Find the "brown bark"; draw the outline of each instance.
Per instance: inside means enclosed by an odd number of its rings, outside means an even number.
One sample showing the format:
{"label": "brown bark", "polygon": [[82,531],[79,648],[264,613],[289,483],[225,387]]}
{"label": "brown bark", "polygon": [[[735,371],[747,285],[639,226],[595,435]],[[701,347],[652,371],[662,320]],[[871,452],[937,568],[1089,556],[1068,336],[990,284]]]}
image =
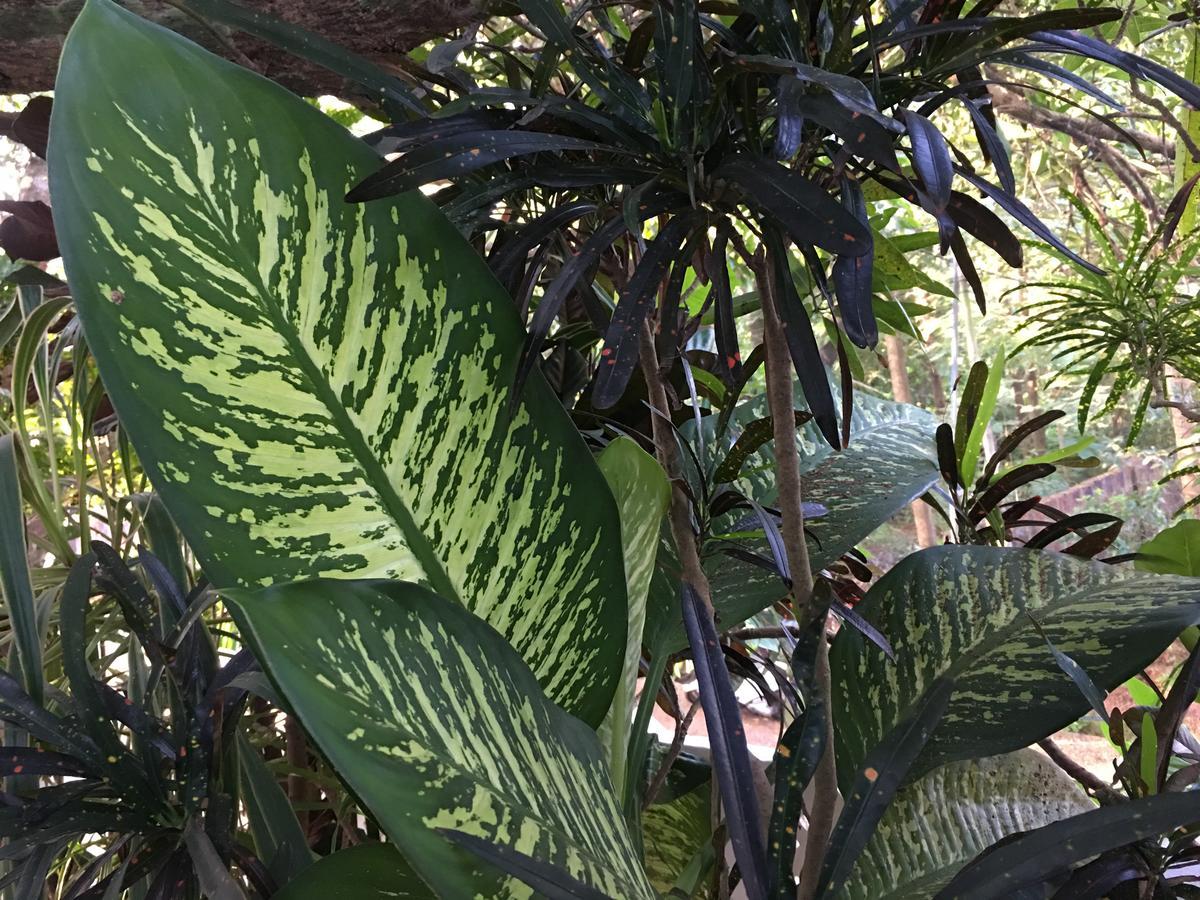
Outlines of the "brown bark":
{"label": "brown bark", "polygon": [[[252,0],[238,0],[242,5],[306,28],[339,45],[386,66],[396,55],[424,42],[483,19],[484,0]],[[0,0],[0,94],[28,93],[52,90],[63,40],[81,5],[77,0]],[[314,66],[274,46],[221,25],[212,26],[221,37],[164,0],[121,0],[123,5],[142,16],[180,32],[223,55],[252,66],[265,75],[304,95],[351,93],[340,77]],[[139,65],[137,60],[113,60],[114,65]]]}
{"label": "brown bark", "polygon": [[[898,402],[909,404],[913,402],[907,366],[907,353],[900,335],[885,335],[885,344],[888,367],[894,399]],[[922,548],[934,547],[937,543],[937,535],[930,508],[918,500],[909,505],[914,519],[918,546]]]}

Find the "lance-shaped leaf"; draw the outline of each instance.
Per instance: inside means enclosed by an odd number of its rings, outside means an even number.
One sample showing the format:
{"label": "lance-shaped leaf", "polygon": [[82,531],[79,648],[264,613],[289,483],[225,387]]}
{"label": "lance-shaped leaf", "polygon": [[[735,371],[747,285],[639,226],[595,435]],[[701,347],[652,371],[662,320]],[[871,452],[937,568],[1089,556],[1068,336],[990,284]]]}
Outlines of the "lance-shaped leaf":
{"label": "lance-shaped leaf", "polygon": [[904,559],[876,583],[856,610],[895,644],[896,662],[889,662],[852,629],[841,631],[830,654],[835,699],[841,712],[837,729],[839,767],[845,779],[926,689],[939,677],[948,676],[957,683],[947,713],[913,770],[913,777],[949,761],[991,755],[1023,747],[1069,724],[1088,710],[1088,703],[1045,645],[1047,640],[1082,666],[1103,691],[1115,688],[1155,659],[1183,629],[1200,621],[1200,579],[1141,575],[1055,553],[1022,549],[948,546],[923,550]]}
{"label": "lance-shaped leaf", "polygon": [[[510,416],[505,407],[523,335],[513,306],[485,266],[438,211],[417,192],[375,205],[346,205],[342,194],[379,163],[375,154],[318,111],[276,86],[102,0],[89,0],[65,47],[54,110],[52,184],[74,297],[106,386],[162,499],[214,584],[250,586],[318,576],[391,577],[426,583],[448,602],[461,601],[499,629],[529,661],[552,698],[594,723],[608,707],[624,643],[625,593],[616,510],[605,483],[558,401],[538,376],[530,379]],[[143,60],[136,69],[110,64],[115,58]]]}
{"label": "lance-shaped leaf", "polygon": [[902,897],[931,896],[980,851],[1011,834],[1031,830],[1095,807],[1075,782],[1037,750],[1022,750],[985,759],[954,762],[899,790],[862,853],[841,894],[847,900],[898,900]]}
{"label": "lance-shaped leaf", "polygon": [[375,815],[384,831],[439,897],[527,897],[522,885],[449,842],[437,829],[466,832],[548,864],[607,895],[635,900],[654,897],[628,835],[594,731],[546,700],[530,670],[496,631],[463,608],[410,583],[320,580],[268,588],[262,592],[230,591],[269,673],[328,760]]}

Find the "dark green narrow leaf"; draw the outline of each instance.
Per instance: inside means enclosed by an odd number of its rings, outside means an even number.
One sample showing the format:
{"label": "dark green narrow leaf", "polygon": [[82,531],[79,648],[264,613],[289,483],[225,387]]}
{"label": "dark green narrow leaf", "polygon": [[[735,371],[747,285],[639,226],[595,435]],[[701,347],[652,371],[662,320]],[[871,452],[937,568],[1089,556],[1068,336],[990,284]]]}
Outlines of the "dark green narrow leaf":
{"label": "dark green narrow leaf", "polygon": [[157,493],[139,493],[130,496],[131,502],[140,514],[142,530],[150,550],[166,569],[175,584],[185,589],[188,584],[188,574],[182,552],[182,539],[170,516]]}
{"label": "dark green narrow leaf", "polygon": [[276,778],[267,767],[258,750],[251,745],[244,732],[238,731],[236,752],[238,757],[240,791],[246,807],[247,819],[254,842],[256,853],[279,884],[287,883],[312,864],[313,857],[291,804]]}
{"label": "dark green narrow leaf", "polygon": [[595,211],[595,204],[587,202],[574,202],[556,207],[520,227],[516,234],[499,245],[489,261],[491,269],[512,297],[516,295],[525,270],[526,258],[529,252],[546,241],[567,225]]}
{"label": "dark green narrow leaf", "polygon": [[696,213],[686,212],[673,217],[649,245],[618,302],[606,335],[595,380],[592,401],[599,410],[611,407],[622,395],[638,360],[638,342],[642,326],[657,297],[657,293],[669,268],[678,255],[698,217]]}
{"label": "dark green narrow leaf", "polygon": [[908,718],[897,725],[864,760],[831,837],[822,868],[820,896],[836,895],[850,874],[855,863],[908,773],[946,712],[954,687],[953,679],[942,677],[935,681],[914,706]]}
{"label": "dark green narrow leaf", "polygon": [[1105,274],[1102,270],[1074,252],[1068,247],[1020,200],[975,174],[959,168],[958,173],[996,203],[1030,231],[1062,254],[1090,272],[1099,275]]}
{"label": "dark green narrow leaf", "polygon": [[817,184],[799,173],[787,168],[772,160],[738,155],[723,163],[714,174],[740,188],[750,204],[761,209],[777,220],[798,245],[807,246],[815,245],[838,255],[854,256],[868,253],[872,243],[870,232],[833,197]]}
{"label": "dark green narrow leaf", "polygon": [[954,433],[949,423],[943,423],[936,429],[935,438],[938,462],[938,466],[943,478],[951,488],[959,487],[960,483],[958,460],[955,445]]}
{"label": "dark green narrow leaf", "polygon": [[352,188],[346,195],[346,200],[354,204],[401,194],[437,180],[459,178],[468,173],[509,158],[543,152],[570,150],[599,150],[603,146],[584,139],[546,133],[502,130],[459,134],[426,143],[390,162]]}
{"label": "dark green narrow leaf", "polygon": [[[833,265],[832,277],[843,327],[848,338],[857,346],[864,349],[875,346],[879,334],[872,301],[873,263],[873,246],[866,253],[856,256],[838,256]],[[853,179],[844,176],[842,180],[842,192],[843,206],[869,231],[869,220],[865,201],[860,185]]]}
{"label": "dark green narrow leaf", "polygon": [[475,835],[449,828],[442,828],[438,831],[456,845],[474,854],[484,861],[517,878],[534,889],[548,900],[615,900],[603,893],[579,881],[553,865]]}
{"label": "dark green narrow leaf", "polygon": [[1192,792],[1162,794],[1136,799],[1124,804],[1102,807],[1037,829],[984,852],[960,872],[937,896],[936,900],[951,900],[968,896],[974,900],[1000,900],[1016,896],[1023,889],[1069,869],[1073,864],[1113,849],[1200,822],[1200,805]]}
{"label": "dark green narrow leaf", "polygon": [[715,338],[720,364],[719,370],[725,383],[731,387],[740,383],[742,378],[741,354],[738,346],[737,331],[734,316],[734,305],[729,276],[727,254],[729,239],[728,222],[724,219],[718,229],[706,265],[706,271],[713,285]]}
{"label": "dark green narrow leaf", "polygon": [[12,433],[0,436],[0,580],[23,683],[30,696],[40,702],[43,689],[42,649],[27,558],[24,511],[21,495],[15,437]]}
{"label": "dark green narrow leaf", "polygon": [[766,900],[769,877],[744,728],[725,664],[720,642],[711,616],[700,597],[690,585],[682,583],[683,617],[695,664],[701,701],[709,731],[714,765],[730,838],[749,900]]}
{"label": "dark green narrow leaf", "polygon": [[765,232],[772,268],[776,309],[782,323],[790,355],[806,401],[816,423],[831,448],[839,449],[841,445],[836,409],[825,369],[807,311],[796,289],[790,270],[787,247],[774,230],[769,228]]}

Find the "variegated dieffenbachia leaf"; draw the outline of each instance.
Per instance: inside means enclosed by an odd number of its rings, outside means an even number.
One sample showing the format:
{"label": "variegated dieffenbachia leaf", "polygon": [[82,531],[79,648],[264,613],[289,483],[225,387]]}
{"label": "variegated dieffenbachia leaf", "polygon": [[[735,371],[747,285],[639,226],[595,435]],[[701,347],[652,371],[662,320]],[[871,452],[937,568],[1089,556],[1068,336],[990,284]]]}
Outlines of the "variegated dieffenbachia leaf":
{"label": "variegated dieffenbachia leaf", "polygon": [[629,835],[594,731],[546,699],[532,673],[499,633],[458,604],[449,603],[420,586],[401,582],[320,580],[226,593],[239,609],[253,645],[272,647],[262,658],[270,675],[330,763],[372,812],[415,870],[442,897],[526,898],[531,890],[452,844],[434,829],[460,830],[554,865],[610,897],[637,900],[654,897]]}
{"label": "variegated dieffenbachia leaf", "polygon": [[618,437],[599,454],[597,461],[617,504],[620,520],[622,547],[626,576],[628,608],[626,645],[620,679],[613,697],[613,703],[597,731],[609,757],[610,772],[619,795],[623,791],[633,704],[642,652],[642,638],[646,616],[647,598],[654,569],[660,529],[670,496],[669,482],[660,464],[628,437]]}
{"label": "variegated dieffenbachia leaf", "polygon": [[616,510],[603,479],[556,397],[538,377],[531,378],[513,415],[505,409],[522,344],[522,329],[511,300],[455,229],[419,192],[363,206],[344,203],[345,191],[378,167],[378,157],[340,126],[283,89],[103,0],[88,0],[65,46],[56,92],[50,158],[59,238],[77,307],[109,393],[164,503],[215,584],[253,586],[319,576],[397,578],[426,584],[447,600],[460,600],[502,632],[531,664],[550,696],[594,725],[608,708],[625,644],[625,587]]}
{"label": "variegated dieffenbachia leaf", "polygon": [[850,900],[926,900],[936,895],[964,865],[989,846],[1011,834],[1032,830],[1095,808],[1094,804],[1073,780],[1040,752],[1027,749],[1000,756],[950,763],[899,790],[838,896]]}
{"label": "variegated dieffenbachia leaf", "polygon": [[[865,394],[855,395],[851,444],[839,452],[831,449],[814,423],[807,423],[796,431],[801,456],[803,501],[824,507],[823,514],[806,521],[809,554],[814,573],[830,565],[931,487],[939,479],[934,438],[936,423],[932,415],[916,407]],[[707,543],[704,564],[721,627],[733,627],[787,596],[787,589],[776,573],[725,552],[729,544],[714,541]],[[776,503],[773,442],[768,442],[748,458],[735,487],[767,507]],[[765,398],[752,398],[735,412],[726,445],[733,444],[741,425],[767,414]],[[773,557],[766,539],[732,534],[734,542],[768,560]],[[743,509],[714,523],[713,530],[719,533],[735,527],[748,518]],[[673,648],[686,645],[681,623],[674,623]],[[707,422],[706,449],[713,444],[712,425]],[[797,398],[797,408],[804,407],[802,397]]]}
{"label": "variegated dieffenbachia leaf", "polygon": [[[642,811],[642,833],[645,868],[650,881],[654,888],[665,896],[676,887],[681,877],[694,874],[698,887],[702,883],[716,853],[712,850],[711,785],[707,783],[661,803],[653,804]],[[690,897],[707,897],[709,892],[694,890],[685,894]]]}
{"label": "variegated dieffenbachia leaf", "polygon": [[909,775],[913,778],[946,762],[992,755],[1024,747],[1071,723],[1089,708],[1089,702],[1057,662],[1046,640],[1081,666],[1102,690],[1112,690],[1154,660],[1185,628],[1200,621],[1200,579],[1149,575],[1056,553],[1015,548],[947,546],[918,551],[902,560],[872,587],[856,610],[890,640],[896,653],[892,663],[853,628],[842,628],[831,650],[838,765],[842,779],[850,779],[866,755],[905,714],[935,680],[947,675],[956,685],[946,713]]}

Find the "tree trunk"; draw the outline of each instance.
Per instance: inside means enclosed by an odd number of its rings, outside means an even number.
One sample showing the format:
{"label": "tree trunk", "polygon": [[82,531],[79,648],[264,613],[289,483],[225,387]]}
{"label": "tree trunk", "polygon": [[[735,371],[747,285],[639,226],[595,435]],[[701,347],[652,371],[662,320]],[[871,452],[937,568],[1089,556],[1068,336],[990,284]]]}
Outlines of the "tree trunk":
{"label": "tree trunk", "polygon": [[[894,399],[898,402],[912,404],[912,397],[907,368],[907,354],[902,340],[898,334],[885,335],[885,344],[889,371]],[[918,546],[922,548],[934,547],[937,543],[937,535],[930,509],[923,502],[917,501],[910,504],[915,523]]]}
{"label": "tree trunk", "polygon": [[[247,0],[237,0],[241,5],[308,29],[345,48],[385,65],[414,46],[483,19],[484,0]],[[82,3],[59,0],[0,0],[0,94],[35,93],[52,90],[63,40]],[[179,32],[242,64],[249,64],[267,76],[304,95],[351,93],[341,78],[262,41],[218,24],[212,30],[164,0],[120,0],[128,9]],[[136,65],[136,61],[114,60],[114,65]]]}

